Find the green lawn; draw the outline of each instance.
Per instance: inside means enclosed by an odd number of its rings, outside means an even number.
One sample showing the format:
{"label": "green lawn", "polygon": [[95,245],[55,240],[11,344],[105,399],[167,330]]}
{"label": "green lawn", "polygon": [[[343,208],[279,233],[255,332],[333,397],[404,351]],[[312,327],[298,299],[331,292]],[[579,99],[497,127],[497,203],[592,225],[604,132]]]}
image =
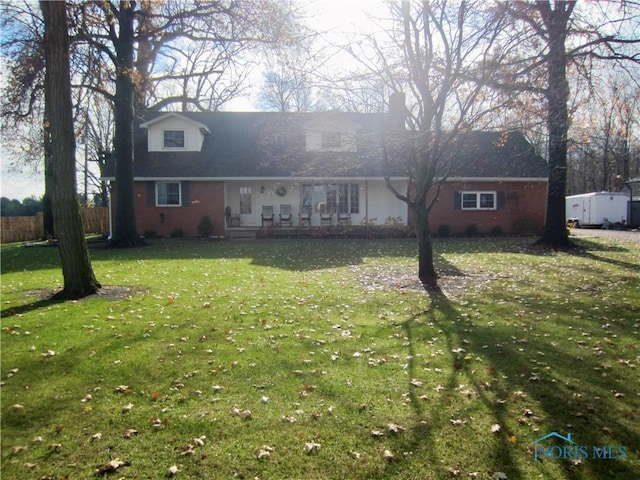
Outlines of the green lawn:
{"label": "green lawn", "polygon": [[[499,471],[509,479],[637,479],[640,475],[640,245],[577,240],[585,249],[575,254],[531,249],[532,239],[437,239],[435,246],[445,294],[430,296],[415,286],[416,254],[413,240],[274,240],[246,242],[159,240],[144,248],[128,250],[91,249],[94,270],[106,294],[74,302],[50,303],[44,299],[62,283],[56,249],[2,246],[2,324],[1,337],[2,477],[7,479],[92,478],[114,460],[122,462],[112,478],[166,478],[172,466],[178,479],[397,479],[500,478]],[[574,444],[551,438],[542,442],[536,461],[533,441],[552,432],[571,437]],[[544,453],[561,454],[575,458],[544,458]]]}

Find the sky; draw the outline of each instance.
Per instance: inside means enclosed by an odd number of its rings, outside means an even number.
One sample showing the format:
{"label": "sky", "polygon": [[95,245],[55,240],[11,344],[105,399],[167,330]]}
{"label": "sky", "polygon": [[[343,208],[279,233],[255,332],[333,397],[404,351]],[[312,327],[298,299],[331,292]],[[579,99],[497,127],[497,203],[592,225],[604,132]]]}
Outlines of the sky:
{"label": "sky", "polygon": [[[326,31],[328,36],[340,39],[352,32],[362,30],[368,23],[368,14],[374,14],[382,8],[383,4],[382,0],[309,0],[306,8],[309,28],[319,31]],[[44,192],[42,173],[24,172],[20,173],[13,171],[10,167],[11,160],[8,156],[4,145],[11,141],[10,132],[2,131],[0,135],[0,196],[20,200],[32,196],[40,198]],[[225,107],[226,111],[249,111],[256,110],[250,98],[239,98]],[[82,147],[77,147],[77,154],[82,156]],[[0,64],[0,72],[4,70]]]}

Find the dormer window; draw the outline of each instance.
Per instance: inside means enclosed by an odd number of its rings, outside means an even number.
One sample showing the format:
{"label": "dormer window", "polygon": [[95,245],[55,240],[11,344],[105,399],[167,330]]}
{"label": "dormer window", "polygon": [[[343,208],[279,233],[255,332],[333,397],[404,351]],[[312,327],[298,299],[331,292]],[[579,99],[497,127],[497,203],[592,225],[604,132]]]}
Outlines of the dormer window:
{"label": "dormer window", "polygon": [[322,134],[322,149],[326,150],[327,149],[340,149],[342,146],[342,135],[340,132],[330,131],[323,131]]}
{"label": "dormer window", "polygon": [[185,138],[185,130],[174,130],[165,129],[163,132],[163,147],[166,149],[184,149],[186,145]]}
{"label": "dormer window", "polygon": [[352,131],[344,129],[343,130],[318,128],[319,129],[311,128],[306,131],[306,151],[313,151],[338,152],[353,152],[357,151],[356,134],[355,129]]}

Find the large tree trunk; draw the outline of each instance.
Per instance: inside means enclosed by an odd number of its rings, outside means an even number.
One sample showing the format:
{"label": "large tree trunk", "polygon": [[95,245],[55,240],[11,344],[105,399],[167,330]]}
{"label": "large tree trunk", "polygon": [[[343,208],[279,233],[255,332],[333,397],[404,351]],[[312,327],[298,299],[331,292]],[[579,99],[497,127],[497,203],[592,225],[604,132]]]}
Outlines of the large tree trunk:
{"label": "large tree trunk", "polygon": [[572,246],[567,234],[566,219],[567,148],[567,139],[569,126],[567,105],[569,96],[569,88],[566,73],[567,59],[565,45],[568,22],[573,6],[576,2],[556,2],[555,11],[546,3],[540,2],[538,5],[544,22],[548,30],[548,81],[547,90],[548,116],[547,120],[549,139],[548,151],[549,173],[546,219],[544,229],[540,239],[535,243],[556,248],[566,248]]}
{"label": "large tree trunk", "polygon": [[132,76],[134,71],[134,2],[122,0],[120,4],[119,15],[119,36],[116,49],[117,57],[116,89],[115,98],[115,149],[116,165],[114,230],[112,234],[111,242],[112,246],[125,247],[137,246],[142,243],[137,233],[135,218],[134,189],[134,175],[133,171],[134,157],[133,141],[134,105],[134,85]]}
{"label": "large tree trunk", "polygon": [[45,30],[44,44],[46,69],[45,78],[45,153],[48,179],[47,184],[53,186],[50,193],[54,224],[54,228],[58,241],[64,281],[64,287],[59,296],[77,298],[95,293],[100,286],[95,277],[90,261],[77,197],[75,159],[75,140],[73,127],[71,93],[69,70],[69,43],[66,18],[66,2],[41,1],[40,5],[43,15]]}
{"label": "large tree trunk", "polygon": [[46,164],[47,160],[45,157],[44,177],[45,175],[45,191],[42,199],[43,209],[43,222],[44,240],[48,240],[55,237],[53,215],[51,204],[51,187],[47,184],[51,176],[46,173],[49,168]]}
{"label": "large tree trunk", "polygon": [[418,276],[425,289],[430,290],[438,290],[438,277],[434,267],[433,245],[429,226],[428,213],[425,208],[415,205],[413,208],[415,216],[415,228],[418,245]]}

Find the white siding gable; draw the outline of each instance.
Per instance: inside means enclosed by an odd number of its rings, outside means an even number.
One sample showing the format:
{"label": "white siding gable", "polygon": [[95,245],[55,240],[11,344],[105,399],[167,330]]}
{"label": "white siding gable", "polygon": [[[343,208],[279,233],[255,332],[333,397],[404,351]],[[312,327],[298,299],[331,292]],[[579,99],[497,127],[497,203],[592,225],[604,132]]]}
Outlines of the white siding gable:
{"label": "white siding gable", "polygon": [[171,151],[201,151],[205,134],[211,133],[205,125],[174,113],[170,113],[141,124],[141,128],[147,128],[148,134],[148,151],[152,152]]}

